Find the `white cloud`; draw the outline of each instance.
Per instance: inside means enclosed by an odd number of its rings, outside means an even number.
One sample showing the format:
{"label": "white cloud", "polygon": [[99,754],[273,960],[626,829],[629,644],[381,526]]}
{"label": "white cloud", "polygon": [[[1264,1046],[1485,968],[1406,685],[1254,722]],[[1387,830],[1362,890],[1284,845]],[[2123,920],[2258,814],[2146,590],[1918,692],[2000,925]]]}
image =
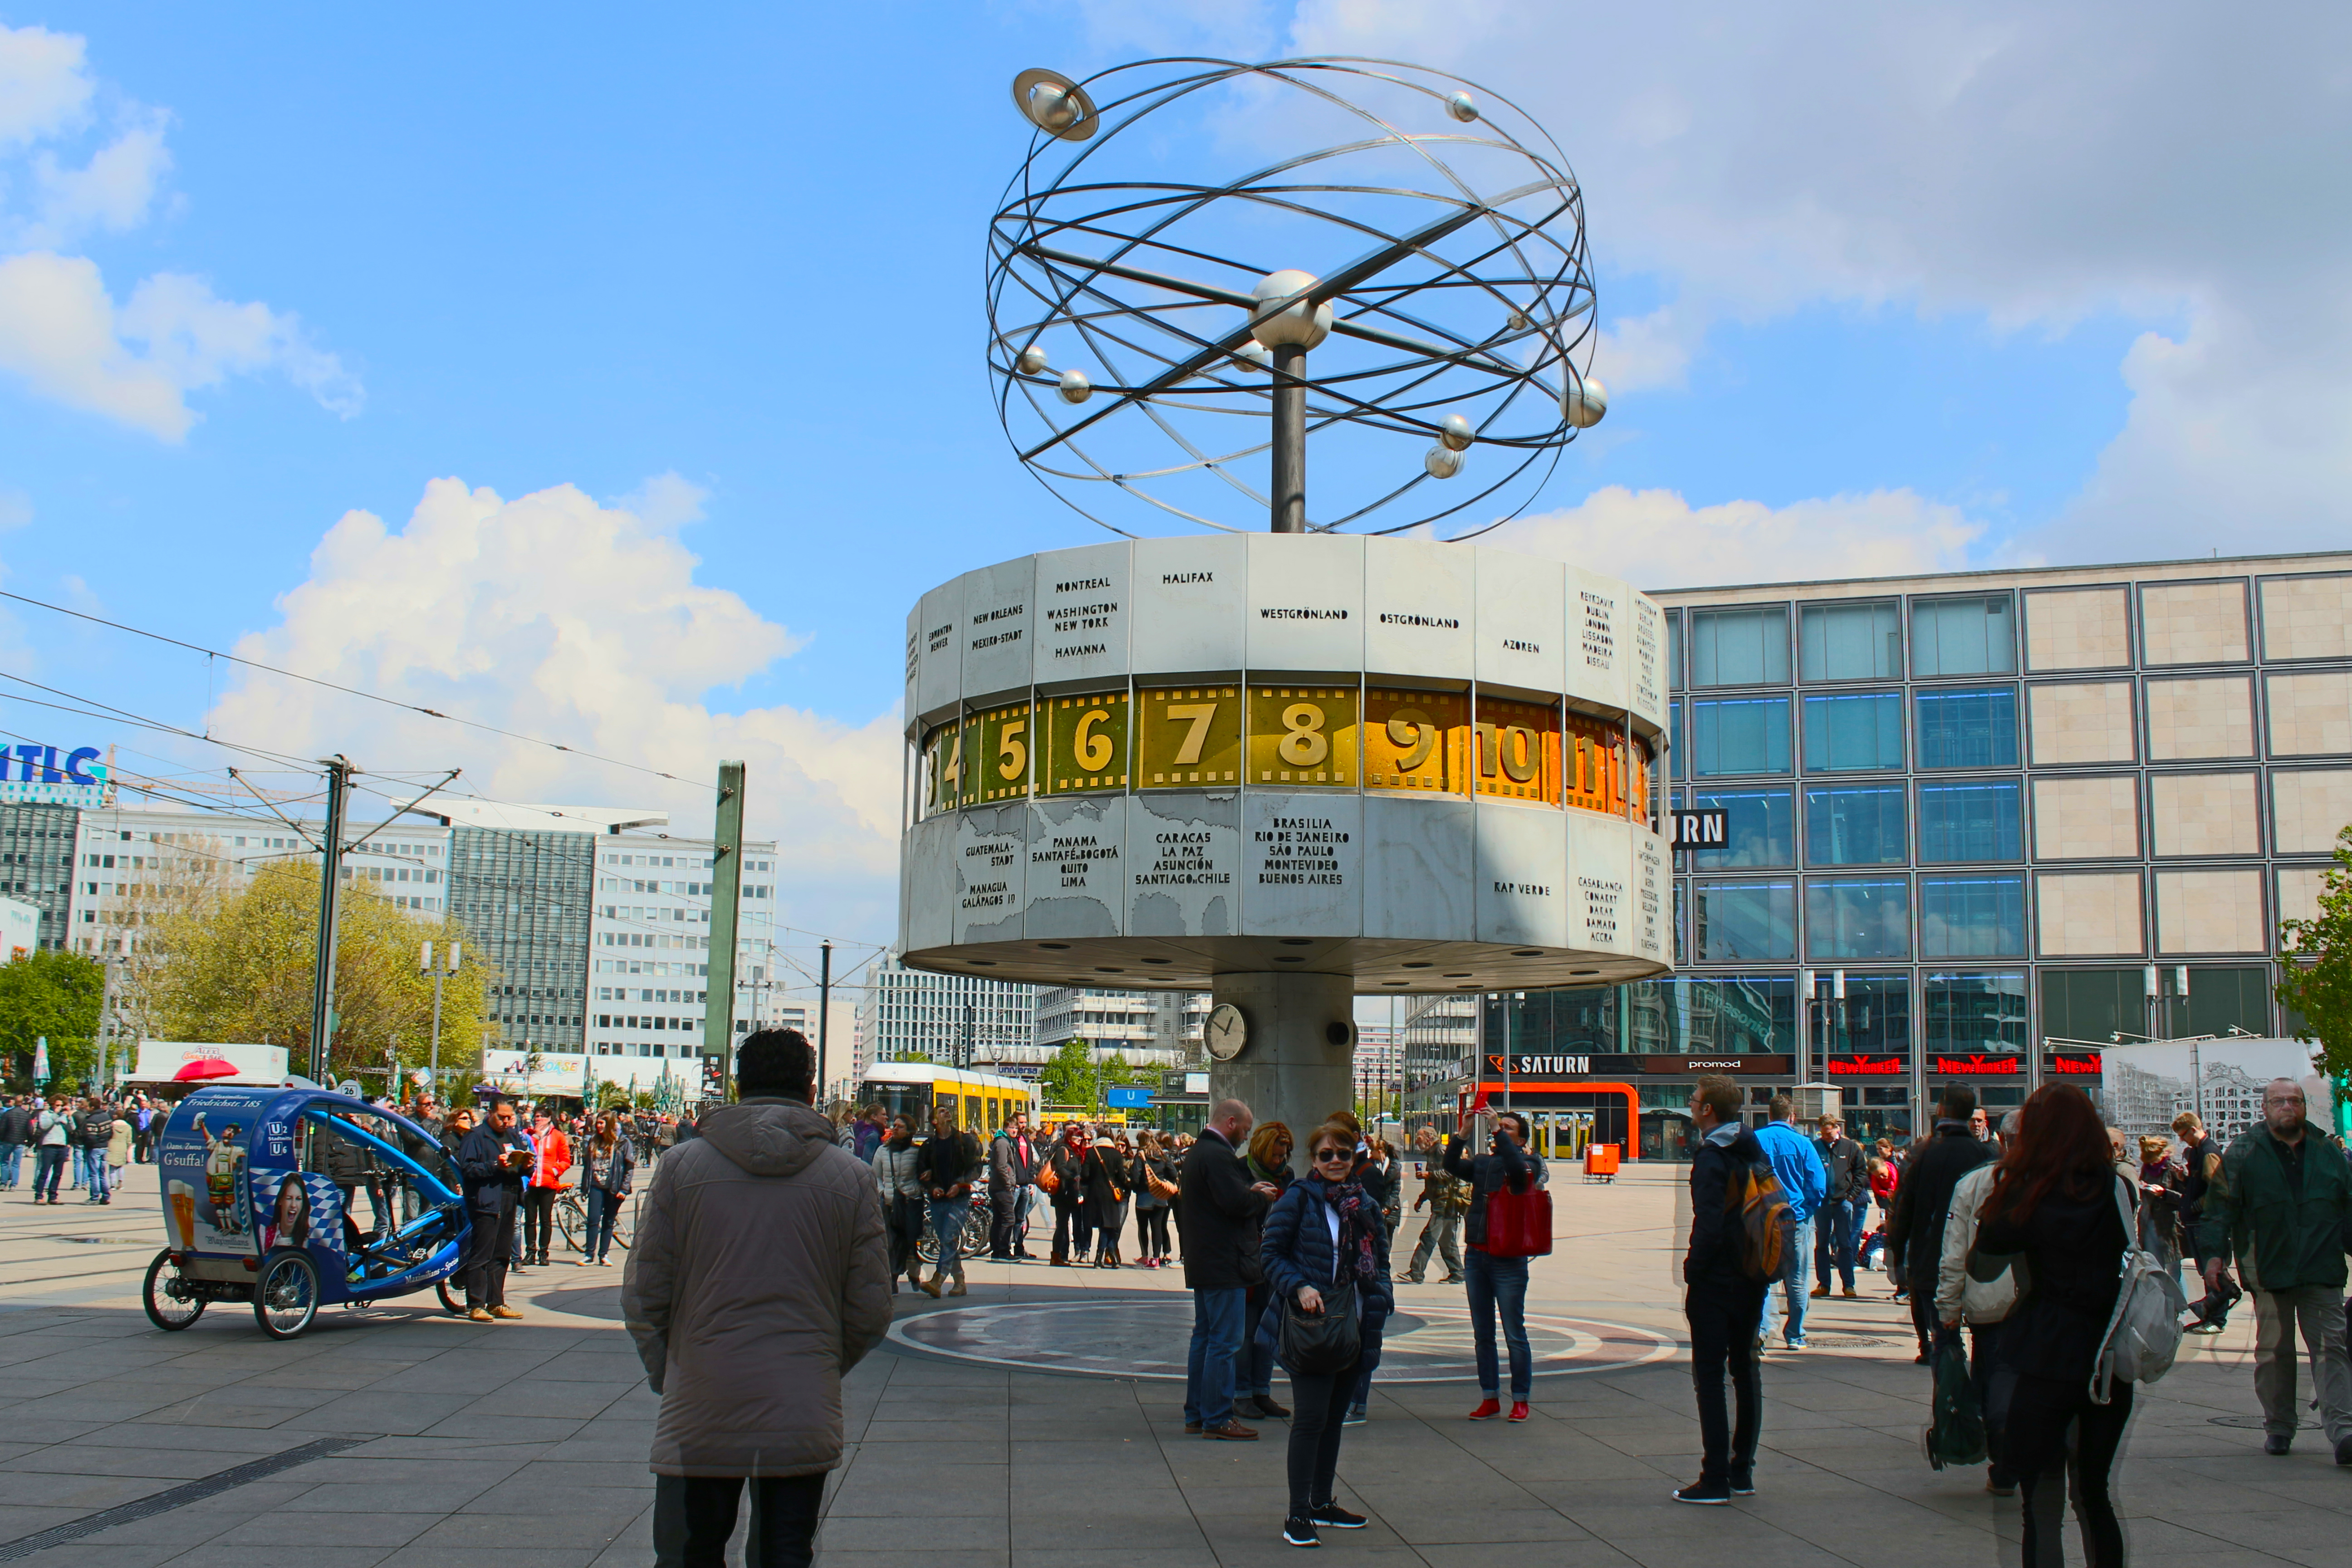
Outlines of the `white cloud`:
{"label": "white cloud", "polygon": [[1906,489],[1803,500],[1778,510],[1747,500],[1696,508],[1671,489],[1633,491],[1614,485],[1596,491],[1577,506],[1524,517],[1485,537],[1482,543],[1570,562],[1625,578],[1642,588],[1663,588],[1857,576],[1890,576],[1961,569],[1984,530],[1954,508],[1928,501]]}
{"label": "white cloud", "polygon": [[168,113],[125,99],[114,105],[110,136],[77,163],[66,145],[91,125],[100,85],[87,69],[85,40],[39,28],[0,28],[0,197],[26,192],[24,202],[0,205],[0,371],[12,374],[35,394],[177,443],[198,418],[185,396],[237,374],[278,374],[346,419],[360,411],[364,396],[357,378],[306,334],[296,316],[261,303],[225,300],[203,279],[173,270],[141,280],[119,308],[95,261],[69,252],[73,242],[92,231],[123,232],[147,222],[173,162],[165,139]]}
{"label": "white cloud", "polygon": [[895,712],[850,725],[789,705],[717,711],[707,695],[757,676],[799,645],[789,629],[761,617],[737,594],[695,583],[696,560],[674,533],[700,500],[693,486],[665,474],[637,492],[651,516],[595,501],[567,484],[509,500],[452,479],[433,481],[401,530],[359,510],[344,514],[315,549],[309,579],[278,599],[279,624],[237,643],[239,656],[677,775],[673,782],[252,671],[213,709],[213,732],[307,757],[341,750],[381,775],[465,767],[459,789],[506,801],[666,806],[680,834],[708,835],[717,760],[743,757],[749,764],[748,802],[756,833],[782,840],[784,919],[838,931],[887,930],[894,900],[901,751]]}
{"label": "white cloud", "polygon": [[[1767,317],[1823,301],[1978,313],[2000,329],[2057,331],[2109,312],[2174,326],[2137,344],[2118,370],[2132,398],[2126,430],[2101,456],[2095,483],[2035,543],[2074,559],[2196,549],[2219,528],[2242,550],[2339,542],[2352,524],[2342,431],[2352,424],[2351,203],[2336,198],[2352,132],[2352,8],[2313,1],[2225,10],[2179,0],[1937,0],[1895,7],[1861,0],[1797,0],[1765,5],[1689,0],[1610,8],[1500,0],[1304,0],[1268,54],[1347,54],[1408,59],[1461,71],[1524,104],[1559,137],[1584,186],[1594,253],[1609,269],[1654,273],[1678,292],[1661,313],[1606,326],[1595,372],[1617,389],[1671,385],[1713,321]],[[1247,6],[1204,16],[1205,47],[1248,50],[1265,23]],[[1114,37],[1131,5],[1075,0],[1093,32]]]}
{"label": "white cloud", "polygon": [[53,33],[37,26],[13,29],[0,25],[0,146],[27,142],[72,124],[85,110],[97,85],[84,68],[85,43],[80,37]]}
{"label": "white cloud", "polygon": [[85,258],[37,252],[0,258],[0,371],[11,372],[38,395],[176,443],[197,418],[183,395],[220,383],[227,374],[275,368],[345,418],[358,411],[362,391],[335,358],[309,342],[296,319],[256,303],[239,304],[219,299],[200,279],[167,273],[147,279],[118,311],[95,263]]}

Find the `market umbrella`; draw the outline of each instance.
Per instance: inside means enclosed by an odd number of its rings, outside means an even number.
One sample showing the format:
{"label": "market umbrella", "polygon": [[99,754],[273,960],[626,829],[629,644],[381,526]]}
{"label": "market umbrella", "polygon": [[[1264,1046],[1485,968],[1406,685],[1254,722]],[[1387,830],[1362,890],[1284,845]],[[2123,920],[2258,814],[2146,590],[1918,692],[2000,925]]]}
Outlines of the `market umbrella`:
{"label": "market umbrella", "polygon": [[237,1076],[241,1069],[232,1063],[223,1058],[213,1057],[195,1059],[185,1063],[173,1076],[173,1082],[199,1082]]}

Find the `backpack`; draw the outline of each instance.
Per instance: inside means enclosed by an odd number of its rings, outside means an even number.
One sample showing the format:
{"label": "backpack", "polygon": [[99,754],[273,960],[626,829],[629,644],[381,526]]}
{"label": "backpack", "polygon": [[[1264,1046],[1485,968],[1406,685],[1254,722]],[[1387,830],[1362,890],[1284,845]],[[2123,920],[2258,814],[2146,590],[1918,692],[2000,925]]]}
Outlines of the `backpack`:
{"label": "backpack", "polygon": [[2121,1281],[2116,1307],[2095,1360],[2088,1392],[2094,1404],[2107,1404],[2110,1379],[2147,1384],[2162,1379],[2173,1364],[2182,1336],[2180,1319],[2188,1306],[2175,1274],[2153,1253],[2137,1245],[2137,1232],[2126,1185],[2119,1178],[2115,1194],[2126,1240],[2120,1265]]}
{"label": "backpack", "polygon": [[1790,1206],[1769,1163],[1760,1161],[1735,1168],[1727,1184],[1727,1203],[1732,1217],[1740,1268],[1748,1279],[1768,1281],[1779,1277],[1793,1227]]}

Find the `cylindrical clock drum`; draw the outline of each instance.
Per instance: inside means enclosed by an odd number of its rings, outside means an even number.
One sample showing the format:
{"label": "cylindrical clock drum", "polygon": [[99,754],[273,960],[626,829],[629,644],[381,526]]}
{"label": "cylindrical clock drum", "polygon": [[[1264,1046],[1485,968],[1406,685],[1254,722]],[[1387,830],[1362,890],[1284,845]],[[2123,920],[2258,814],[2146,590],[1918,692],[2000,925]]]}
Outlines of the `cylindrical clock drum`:
{"label": "cylindrical clock drum", "polygon": [[1620,581],[1554,561],[1463,544],[1319,533],[1262,533],[1136,540],[1042,553],[970,572],[926,594],[907,624],[907,769],[899,939],[905,963],[938,972],[1043,984],[1213,992],[1211,1090],[1288,1122],[1298,1138],[1331,1110],[1353,1105],[1354,996],[1612,984],[1661,973],[1670,965],[1668,848],[1653,824],[1665,708],[1664,617],[1655,604]]}

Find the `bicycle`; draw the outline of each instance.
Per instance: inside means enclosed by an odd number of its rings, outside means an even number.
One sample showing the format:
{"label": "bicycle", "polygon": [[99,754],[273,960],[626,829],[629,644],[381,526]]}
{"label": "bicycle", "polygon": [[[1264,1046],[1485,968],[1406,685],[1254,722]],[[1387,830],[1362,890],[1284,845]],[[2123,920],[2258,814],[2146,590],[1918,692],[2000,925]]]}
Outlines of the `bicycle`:
{"label": "bicycle", "polygon": [[[959,1256],[963,1258],[985,1258],[991,1249],[992,1213],[986,1194],[976,1190],[971,1196],[969,1213],[961,1235]],[[917,1244],[916,1256],[924,1263],[936,1266],[939,1259],[938,1240],[927,1223],[923,1235]]]}
{"label": "bicycle", "polygon": [[[585,1257],[584,1241],[588,1233],[585,1199],[582,1188],[574,1186],[562,1189],[557,1200],[554,1217],[564,1244],[573,1251]],[[616,1247],[626,1250],[631,1245],[633,1232],[630,1200],[625,1196],[620,1201],[613,1228],[612,1242]]]}

